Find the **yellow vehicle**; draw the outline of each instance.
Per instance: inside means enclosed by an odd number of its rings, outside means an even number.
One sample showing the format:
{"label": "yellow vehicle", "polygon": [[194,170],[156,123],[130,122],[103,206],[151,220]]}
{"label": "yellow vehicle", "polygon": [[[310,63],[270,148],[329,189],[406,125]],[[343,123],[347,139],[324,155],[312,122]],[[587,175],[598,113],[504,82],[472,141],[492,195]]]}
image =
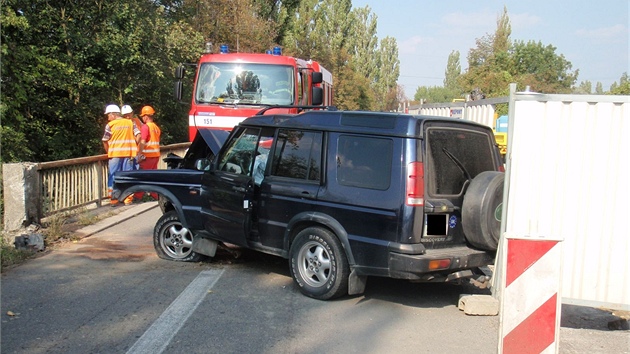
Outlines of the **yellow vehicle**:
{"label": "yellow vehicle", "polygon": [[506,114],[495,119],[495,123],[494,132],[495,139],[499,147],[500,153],[505,162],[505,158],[507,151],[507,143],[508,139],[507,132],[508,117]]}
{"label": "yellow vehicle", "polygon": [[507,152],[507,133],[499,132],[494,132],[495,139],[499,147],[499,149],[500,153],[504,160],[505,160],[505,156]]}

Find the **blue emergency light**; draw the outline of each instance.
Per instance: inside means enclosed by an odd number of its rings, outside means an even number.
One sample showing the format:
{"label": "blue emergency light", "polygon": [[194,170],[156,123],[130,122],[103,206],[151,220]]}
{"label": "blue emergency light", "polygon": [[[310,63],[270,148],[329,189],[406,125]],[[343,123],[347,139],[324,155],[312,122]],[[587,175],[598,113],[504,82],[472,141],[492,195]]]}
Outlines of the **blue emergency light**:
{"label": "blue emergency light", "polygon": [[228,45],[224,44],[220,46],[220,53],[223,54],[227,54],[229,52]]}
{"label": "blue emergency light", "polygon": [[282,51],[280,47],[278,46],[277,46],[273,48],[273,55],[282,55]]}

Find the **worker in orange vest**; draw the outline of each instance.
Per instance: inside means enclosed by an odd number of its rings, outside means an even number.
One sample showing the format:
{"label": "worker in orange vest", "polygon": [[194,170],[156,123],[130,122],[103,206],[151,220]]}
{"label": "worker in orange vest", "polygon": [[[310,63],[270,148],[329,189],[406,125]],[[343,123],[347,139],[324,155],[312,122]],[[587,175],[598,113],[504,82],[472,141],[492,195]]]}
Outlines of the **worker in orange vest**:
{"label": "worker in orange vest", "polygon": [[[143,124],[139,118],[135,115],[133,114],[133,110],[131,106],[129,105],[123,105],[121,108],[121,113],[123,118],[129,119],[133,121],[137,128],[141,130],[141,128]],[[139,168],[139,162],[136,158],[133,170],[138,170]]]}
{"label": "worker in orange vest", "polygon": [[121,109],[121,113],[124,118],[127,118],[132,120],[139,130],[141,128],[143,124],[139,118],[137,116],[133,114],[133,110],[131,106],[127,105],[123,105]]}
{"label": "worker in orange vest", "polygon": [[[102,139],[104,147],[107,152],[109,160],[108,183],[108,190],[110,198],[113,186],[113,177],[116,172],[133,170],[137,153],[141,134],[140,129],[129,119],[122,118],[120,108],[114,104],[106,106],[105,113],[108,117],[108,121]],[[125,204],[131,204],[134,196],[130,196],[125,199]],[[111,199],[110,204],[115,207],[118,203],[118,200]]]}
{"label": "worker in orange vest", "polygon": [[[144,106],[141,110],[140,116],[143,122],[139,147],[139,157],[140,169],[145,170],[157,169],[160,157],[160,144],[161,130],[154,121],[155,110],[150,106]],[[156,193],[151,193],[151,195],[155,200],[158,197]]]}

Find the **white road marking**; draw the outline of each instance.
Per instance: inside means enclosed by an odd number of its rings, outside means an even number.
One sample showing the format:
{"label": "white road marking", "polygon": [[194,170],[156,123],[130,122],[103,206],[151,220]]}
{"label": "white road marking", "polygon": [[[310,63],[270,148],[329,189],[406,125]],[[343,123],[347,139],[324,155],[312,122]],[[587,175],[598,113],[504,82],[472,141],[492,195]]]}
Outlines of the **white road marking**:
{"label": "white road marking", "polygon": [[203,300],[208,292],[215,284],[224,272],[222,268],[221,270],[212,270],[202,271],[170,305],[136,342],[128,351],[127,354],[135,354],[139,353],[156,354],[162,353],[186,321]]}

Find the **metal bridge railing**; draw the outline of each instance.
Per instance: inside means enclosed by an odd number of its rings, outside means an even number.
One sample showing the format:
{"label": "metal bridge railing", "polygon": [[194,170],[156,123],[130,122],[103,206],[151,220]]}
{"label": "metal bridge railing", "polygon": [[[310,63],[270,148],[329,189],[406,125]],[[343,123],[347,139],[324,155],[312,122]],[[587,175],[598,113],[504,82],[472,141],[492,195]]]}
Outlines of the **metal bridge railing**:
{"label": "metal bridge railing", "polygon": [[[108,168],[108,161],[107,154],[96,156],[40,163],[36,167],[39,183],[39,194],[42,216],[47,216],[96,203],[96,206],[101,206],[103,201],[108,198],[107,182]],[[158,169],[167,169],[163,159],[169,152],[183,156],[190,143],[179,143],[160,147],[161,155]]]}

